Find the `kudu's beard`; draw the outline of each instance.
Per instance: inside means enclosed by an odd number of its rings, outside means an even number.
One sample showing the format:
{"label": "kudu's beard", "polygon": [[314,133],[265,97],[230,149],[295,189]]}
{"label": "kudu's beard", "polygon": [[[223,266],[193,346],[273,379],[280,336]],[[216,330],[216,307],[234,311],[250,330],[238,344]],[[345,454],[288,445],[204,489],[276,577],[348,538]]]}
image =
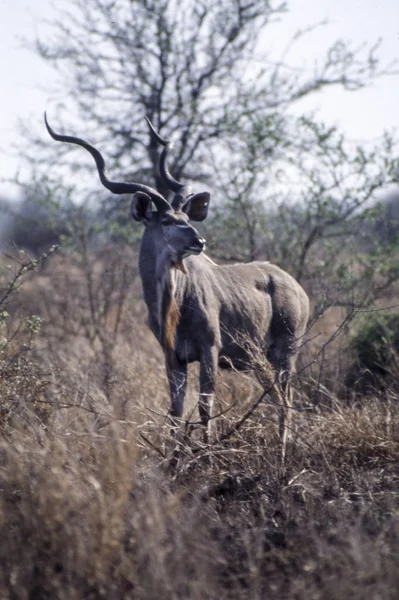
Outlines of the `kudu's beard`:
{"label": "kudu's beard", "polygon": [[[190,251],[182,252],[177,252],[172,246],[168,244],[168,256],[169,264],[170,268],[174,268],[179,270],[186,275],[188,274],[187,268],[184,264],[183,260],[189,256],[202,253],[202,251],[195,253]],[[165,266],[166,269],[166,263]]]}

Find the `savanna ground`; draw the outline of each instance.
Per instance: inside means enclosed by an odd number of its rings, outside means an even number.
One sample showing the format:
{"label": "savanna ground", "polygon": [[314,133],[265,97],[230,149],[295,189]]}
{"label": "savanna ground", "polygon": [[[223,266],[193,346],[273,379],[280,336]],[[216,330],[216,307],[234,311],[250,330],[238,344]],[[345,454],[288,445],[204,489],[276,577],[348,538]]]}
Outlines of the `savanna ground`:
{"label": "savanna ground", "polygon": [[[399,412],[395,368],[383,386],[369,385],[366,391],[356,393],[344,384],[353,376],[352,358],[348,349],[348,327],[341,327],[341,334],[325,345],[345,318],[344,312],[332,308],[313,326],[300,361],[292,432],[285,467],[281,468],[274,408],[268,397],[249,415],[262,390],[250,375],[220,374],[215,408],[214,439],[210,446],[203,446],[197,426],[195,367],[193,372],[186,412],[188,444],[174,470],[169,465],[168,391],[161,350],[146,325],[135,254],[109,247],[84,256],[55,254],[26,277],[18,291],[13,289],[2,305],[0,487],[0,599],[239,599],[397,599],[399,586],[398,552],[399,548]],[[4,258],[1,268],[3,298],[16,267],[15,262]]]}

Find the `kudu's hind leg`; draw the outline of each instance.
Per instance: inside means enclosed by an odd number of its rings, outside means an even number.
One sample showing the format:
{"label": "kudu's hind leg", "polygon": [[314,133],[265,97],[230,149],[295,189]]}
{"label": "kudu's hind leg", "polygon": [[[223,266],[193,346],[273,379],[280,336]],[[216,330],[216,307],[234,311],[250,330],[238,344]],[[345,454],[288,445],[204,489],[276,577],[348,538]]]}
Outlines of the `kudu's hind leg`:
{"label": "kudu's hind leg", "polygon": [[280,385],[280,406],[278,410],[278,418],[279,434],[281,446],[281,460],[283,464],[285,462],[287,446],[287,441],[288,441],[291,429],[292,415],[292,388],[289,380],[290,372],[285,371],[282,375],[283,379],[282,383]]}
{"label": "kudu's hind leg", "polygon": [[281,446],[281,460],[283,464],[285,460],[288,440],[291,427],[292,407],[292,391],[290,379],[295,369],[296,358],[293,351],[295,340],[290,336],[282,336],[274,345],[270,350],[270,360],[277,375],[276,388],[276,393],[278,400],[278,428]]}
{"label": "kudu's hind leg", "polygon": [[201,356],[200,365],[200,378],[199,413],[201,422],[205,429],[204,432],[204,439],[205,443],[208,443],[210,439],[211,429],[211,424],[213,400],[214,394],[218,360],[218,354],[216,349],[212,348],[210,351]]}

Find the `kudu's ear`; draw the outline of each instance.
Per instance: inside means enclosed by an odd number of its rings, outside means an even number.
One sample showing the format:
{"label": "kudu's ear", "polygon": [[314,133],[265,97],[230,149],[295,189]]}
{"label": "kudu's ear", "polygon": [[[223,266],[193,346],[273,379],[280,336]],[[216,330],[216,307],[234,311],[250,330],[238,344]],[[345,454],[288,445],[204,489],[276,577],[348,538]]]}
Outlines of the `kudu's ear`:
{"label": "kudu's ear", "polygon": [[131,213],[134,220],[147,222],[151,220],[152,212],[151,204],[151,200],[150,196],[143,192],[135,192],[133,196],[131,204]]}
{"label": "kudu's ear", "polygon": [[203,221],[207,217],[210,199],[210,194],[207,192],[201,192],[191,196],[187,202],[184,206],[182,210],[187,214],[190,220],[197,221]]}

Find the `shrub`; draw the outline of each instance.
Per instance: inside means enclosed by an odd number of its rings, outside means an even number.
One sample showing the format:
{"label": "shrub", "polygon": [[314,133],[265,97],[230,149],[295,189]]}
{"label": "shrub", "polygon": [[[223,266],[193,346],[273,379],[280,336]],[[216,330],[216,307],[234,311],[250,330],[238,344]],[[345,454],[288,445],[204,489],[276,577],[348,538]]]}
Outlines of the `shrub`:
{"label": "shrub", "polygon": [[350,342],[350,346],[356,357],[356,369],[367,372],[378,377],[389,374],[395,362],[396,357],[399,351],[399,313],[388,313],[376,312],[368,314],[363,318],[359,322],[357,331],[352,338]]}

